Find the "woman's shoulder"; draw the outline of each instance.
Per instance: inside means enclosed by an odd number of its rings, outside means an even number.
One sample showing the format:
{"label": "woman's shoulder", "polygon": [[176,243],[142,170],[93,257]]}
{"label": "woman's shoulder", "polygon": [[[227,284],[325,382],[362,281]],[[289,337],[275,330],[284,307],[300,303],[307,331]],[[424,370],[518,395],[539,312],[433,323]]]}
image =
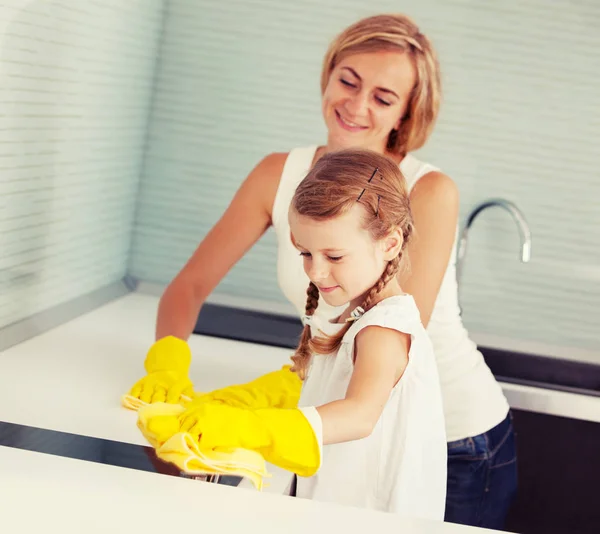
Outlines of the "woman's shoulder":
{"label": "woman's shoulder", "polygon": [[455,181],[438,167],[432,164],[419,159],[414,155],[409,153],[403,159],[400,164],[400,169],[406,179],[408,188],[411,196],[411,200],[416,196],[425,196],[429,197],[433,196],[445,198],[451,201],[458,195],[458,187]]}
{"label": "woman's shoulder", "polygon": [[259,164],[270,171],[281,174],[286,166],[292,164],[299,164],[303,167],[311,166],[319,145],[308,145],[306,146],[294,147],[288,151],[280,152],[272,152],[263,157]]}
{"label": "woman's shoulder", "polygon": [[286,152],[272,152],[263,157],[253,169],[252,173],[260,175],[263,181],[271,181],[278,184],[285,173],[293,172],[297,168],[302,172],[311,167],[316,148],[316,146],[308,146],[294,148]]}
{"label": "woman's shoulder", "polygon": [[253,171],[258,171],[264,179],[279,179],[289,155],[289,152],[273,152],[264,156],[255,167]]}
{"label": "woman's shoulder", "polygon": [[256,163],[239,188],[236,197],[243,198],[245,204],[252,203],[260,206],[265,210],[269,217],[271,217],[271,210],[279,185],[279,180],[287,158],[288,154],[280,152],[275,152],[266,155]]}
{"label": "woman's shoulder", "polygon": [[270,160],[271,172],[274,176],[272,185],[271,210],[273,223],[277,226],[281,220],[287,220],[287,212],[294,193],[299,183],[306,175],[312,167],[317,149],[317,145],[305,146],[295,148],[286,153],[276,153],[269,156]]}

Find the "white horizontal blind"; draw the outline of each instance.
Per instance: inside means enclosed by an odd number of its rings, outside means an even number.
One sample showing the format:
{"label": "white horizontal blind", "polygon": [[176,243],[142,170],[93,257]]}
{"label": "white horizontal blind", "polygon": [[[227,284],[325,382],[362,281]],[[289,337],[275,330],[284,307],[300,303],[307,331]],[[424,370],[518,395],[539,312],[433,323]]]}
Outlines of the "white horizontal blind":
{"label": "white horizontal blind", "polygon": [[0,0],[0,326],[4,326],[119,280],[126,272],[136,199],[147,127],[154,70],[162,25],[163,0],[105,0],[101,2]]}
{"label": "white horizontal blind", "polygon": [[[596,350],[600,341],[600,225],[597,146],[600,135],[600,107],[597,96],[600,77],[600,3],[594,0],[544,2],[539,0],[482,3],[473,0],[373,1],[353,0],[280,2],[273,0],[234,0],[229,2],[173,0],[169,3],[149,134],[149,148],[134,235],[131,274],[151,282],[168,283],[221,214],[246,175],[264,154],[325,141],[318,86],[322,56],[332,36],[358,17],[378,12],[403,11],[413,16],[437,46],[443,70],[444,98],[442,115],[430,143],[419,155],[450,174],[460,186],[463,218],[475,204],[489,197],[504,197],[515,202],[526,214],[533,236],[532,262],[520,264],[517,226],[504,211],[490,210],[480,215],[472,230],[462,289],[465,323],[472,331],[527,342]],[[275,239],[270,232],[229,274],[216,290],[226,295],[284,302],[275,280]]]}

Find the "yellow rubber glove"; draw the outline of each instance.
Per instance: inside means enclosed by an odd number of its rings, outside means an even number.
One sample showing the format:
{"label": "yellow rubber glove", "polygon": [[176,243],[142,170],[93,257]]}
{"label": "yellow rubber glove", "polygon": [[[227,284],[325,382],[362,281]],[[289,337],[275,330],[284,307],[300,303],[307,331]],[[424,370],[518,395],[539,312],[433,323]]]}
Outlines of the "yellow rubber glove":
{"label": "yellow rubber glove", "polygon": [[259,452],[268,462],[301,476],[312,476],[317,472],[321,464],[322,444],[321,418],[315,408],[292,408],[288,409],[264,408],[253,410],[235,407],[219,403],[201,403],[187,408],[179,416],[177,425],[163,417],[155,422],[150,421],[149,428],[161,437],[161,441],[175,431],[188,433],[197,440],[201,450],[228,449],[242,448]]}
{"label": "yellow rubber glove", "polygon": [[130,396],[138,399],[143,403],[165,402],[172,404],[179,403],[182,396],[190,398],[193,396],[193,385],[188,376],[191,362],[191,352],[187,342],[173,336],[167,336],[154,343],[147,354],[144,365],[148,374],[137,382],[129,392]]}
{"label": "yellow rubber glove", "polygon": [[[266,374],[246,384],[230,386],[207,393],[192,392],[190,396],[182,395],[179,403],[185,406],[204,402],[221,402],[231,406],[246,407],[254,409],[271,407],[282,408],[293,408],[297,406],[301,394],[302,382],[296,373],[291,371],[291,365],[285,365],[281,369]],[[146,403],[128,393],[121,397],[122,406],[128,409],[136,411]]]}
{"label": "yellow rubber glove", "polygon": [[297,407],[303,383],[296,373],[291,371],[291,365],[285,365],[279,370],[268,373],[246,384],[229,386],[203,395],[197,395],[191,404],[218,401],[230,406],[250,408],[254,409],[265,408],[293,408]]}

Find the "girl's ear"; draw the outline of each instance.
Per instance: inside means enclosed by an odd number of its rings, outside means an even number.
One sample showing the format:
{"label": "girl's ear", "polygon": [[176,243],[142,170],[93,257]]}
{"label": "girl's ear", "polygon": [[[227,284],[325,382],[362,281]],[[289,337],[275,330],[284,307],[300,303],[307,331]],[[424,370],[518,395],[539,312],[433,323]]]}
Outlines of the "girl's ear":
{"label": "girl's ear", "polygon": [[394,229],[389,235],[382,240],[383,251],[385,260],[390,261],[399,255],[401,251],[403,243],[403,238],[402,234],[399,229]]}

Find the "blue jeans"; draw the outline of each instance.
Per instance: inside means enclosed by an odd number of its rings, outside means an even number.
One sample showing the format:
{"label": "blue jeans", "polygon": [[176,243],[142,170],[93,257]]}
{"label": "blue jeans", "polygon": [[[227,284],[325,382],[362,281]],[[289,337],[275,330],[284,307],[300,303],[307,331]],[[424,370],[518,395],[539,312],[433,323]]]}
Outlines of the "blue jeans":
{"label": "blue jeans", "polygon": [[509,507],[513,500],[517,489],[517,466],[515,438],[510,411],[505,420],[484,434],[448,443],[448,476],[445,521],[478,527],[502,530]]}

